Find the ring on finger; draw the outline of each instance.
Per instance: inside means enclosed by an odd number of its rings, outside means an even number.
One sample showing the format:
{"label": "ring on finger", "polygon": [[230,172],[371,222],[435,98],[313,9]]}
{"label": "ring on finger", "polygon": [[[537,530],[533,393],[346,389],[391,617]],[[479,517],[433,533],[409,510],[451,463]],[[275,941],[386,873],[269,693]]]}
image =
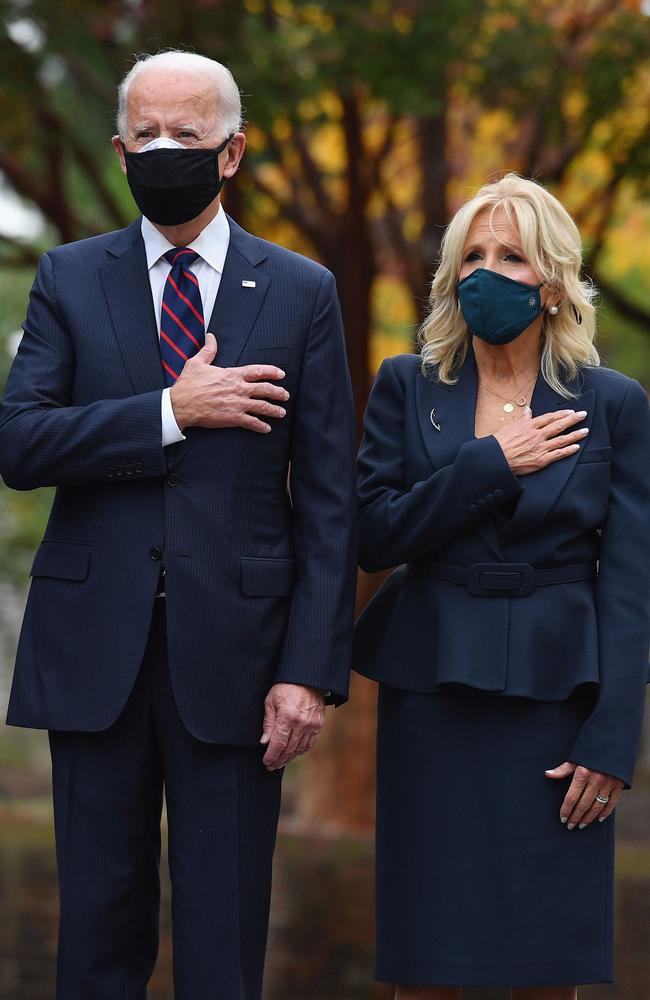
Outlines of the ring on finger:
{"label": "ring on finger", "polygon": [[610,798],[610,795],[606,795],[604,796],[597,792],[596,797],[596,801],[603,805],[605,805],[609,802]]}

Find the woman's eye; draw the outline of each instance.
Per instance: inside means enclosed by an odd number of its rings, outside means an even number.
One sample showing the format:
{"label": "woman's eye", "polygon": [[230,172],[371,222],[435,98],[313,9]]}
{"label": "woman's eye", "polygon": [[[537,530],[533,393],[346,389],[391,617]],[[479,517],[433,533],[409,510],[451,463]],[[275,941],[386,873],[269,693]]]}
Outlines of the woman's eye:
{"label": "woman's eye", "polygon": [[472,251],[465,256],[465,262],[469,262],[479,260],[481,255],[476,251]]}
{"label": "woman's eye", "polygon": [[523,263],[523,259],[517,254],[513,252],[509,252],[511,253],[506,254],[504,258],[506,260],[517,263]]}

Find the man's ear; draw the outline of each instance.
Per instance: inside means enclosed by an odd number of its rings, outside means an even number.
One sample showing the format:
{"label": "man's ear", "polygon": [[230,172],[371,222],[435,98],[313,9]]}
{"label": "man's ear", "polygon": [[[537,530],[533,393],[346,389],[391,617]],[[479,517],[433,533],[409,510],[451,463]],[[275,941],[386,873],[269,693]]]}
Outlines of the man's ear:
{"label": "man's ear", "polygon": [[246,138],[243,132],[237,132],[233,137],[223,155],[226,157],[222,163],[221,170],[222,176],[227,179],[232,177],[237,171],[245,150],[246,144]]}
{"label": "man's ear", "polygon": [[113,146],[117,153],[120,160],[122,172],[126,175],[126,164],[124,156],[124,152],[121,140],[119,135],[113,136],[111,141]]}

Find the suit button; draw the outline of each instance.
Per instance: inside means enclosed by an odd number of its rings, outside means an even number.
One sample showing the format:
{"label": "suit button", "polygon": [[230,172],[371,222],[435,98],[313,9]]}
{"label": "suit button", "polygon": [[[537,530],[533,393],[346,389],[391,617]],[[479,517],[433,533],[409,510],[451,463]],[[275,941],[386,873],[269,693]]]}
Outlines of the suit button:
{"label": "suit button", "polygon": [[124,468],[122,465],[118,465],[115,470],[117,476],[122,476],[124,473]]}
{"label": "suit button", "polygon": [[483,499],[478,499],[476,505],[479,510],[483,510],[487,505],[485,500]]}
{"label": "suit button", "polygon": [[129,464],[125,467],[126,476],[132,476],[134,472],[134,470],[133,465]]}
{"label": "suit button", "polygon": [[495,498],[500,499],[504,496],[504,491],[499,488],[495,490],[494,494]]}
{"label": "suit button", "polygon": [[495,494],[491,493],[487,493],[489,494],[486,494],[485,499],[489,505],[495,502]]}
{"label": "suit button", "polygon": [[115,471],[113,467],[110,467],[107,472],[107,474],[109,478],[113,478],[115,474]]}
{"label": "suit button", "polygon": [[172,487],[178,484],[179,480],[177,474],[170,474],[167,478],[167,485]]}
{"label": "suit button", "polygon": [[469,505],[468,510],[470,514],[475,514],[478,512],[478,508],[476,504],[473,504]]}
{"label": "suit button", "polygon": [[156,561],[161,559],[162,553],[161,549],[154,545],[150,550],[150,555],[151,559],[156,560]]}
{"label": "suit button", "polygon": [[135,471],[138,475],[139,474],[143,473],[144,469],[144,466],[142,462],[137,462],[135,465]]}

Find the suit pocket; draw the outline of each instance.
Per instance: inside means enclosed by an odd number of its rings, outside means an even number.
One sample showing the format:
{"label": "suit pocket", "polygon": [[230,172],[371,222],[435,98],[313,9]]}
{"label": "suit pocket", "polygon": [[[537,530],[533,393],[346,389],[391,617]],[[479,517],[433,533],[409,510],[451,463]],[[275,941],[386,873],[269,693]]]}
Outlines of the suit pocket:
{"label": "suit pocket", "polygon": [[[299,347],[283,346],[265,346],[260,347],[248,346],[242,351],[237,362],[237,366],[242,366],[258,364],[263,365],[274,365],[285,370],[293,364],[300,361]],[[214,364],[218,363],[215,358]]]}
{"label": "suit pocket", "polygon": [[602,462],[611,461],[612,453],[612,448],[608,446],[609,447],[597,448],[586,448],[578,458],[578,463]]}
{"label": "suit pocket", "polygon": [[87,578],[89,571],[91,551],[91,543],[53,540],[46,539],[41,544],[36,552],[29,575],[35,577],[48,577],[78,581],[83,581]]}
{"label": "suit pocket", "polygon": [[285,596],[291,594],[295,572],[295,564],[293,559],[285,558],[245,557],[241,558],[241,582],[242,592],[248,596]]}

